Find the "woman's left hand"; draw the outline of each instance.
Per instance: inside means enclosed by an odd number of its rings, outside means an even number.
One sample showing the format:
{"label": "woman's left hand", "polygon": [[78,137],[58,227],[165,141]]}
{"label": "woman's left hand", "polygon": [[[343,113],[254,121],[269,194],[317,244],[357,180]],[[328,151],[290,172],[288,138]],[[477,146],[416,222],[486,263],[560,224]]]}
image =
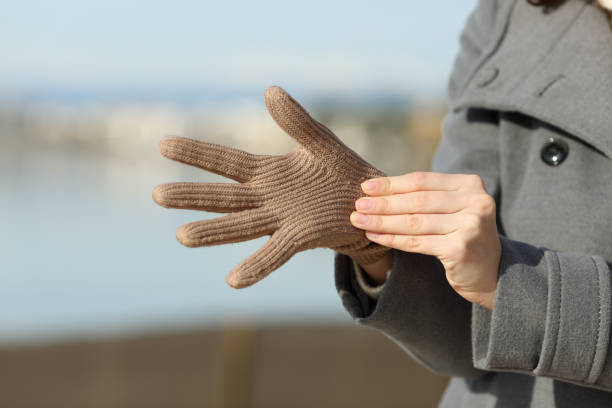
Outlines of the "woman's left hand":
{"label": "woman's left hand", "polygon": [[375,243],[409,252],[414,252],[436,256],[444,266],[449,284],[461,296],[467,300],[492,310],[495,295],[501,251],[501,246],[496,224],[496,202],[486,191],[481,178],[476,175],[450,174],[426,172],[416,172],[400,176],[376,178],[362,182],[362,189],[370,197],[363,197],[356,201],[356,211],[351,214],[351,222],[355,227],[366,230],[366,236]]}

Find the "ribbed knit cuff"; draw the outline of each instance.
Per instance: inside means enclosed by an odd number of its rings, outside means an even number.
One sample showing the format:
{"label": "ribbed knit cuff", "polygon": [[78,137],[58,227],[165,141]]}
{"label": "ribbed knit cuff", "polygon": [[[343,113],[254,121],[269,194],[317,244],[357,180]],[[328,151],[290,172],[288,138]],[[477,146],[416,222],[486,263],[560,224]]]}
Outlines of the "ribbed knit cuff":
{"label": "ribbed knit cuff", "polygon": [[390,250],[389,248],[380,245],[372,242],[370,242],[367,247],[361,249],[353,253],[351,252],[343,252],[348,255],[359,264],[366,265],[374,263],[378,261],[384,257]]}

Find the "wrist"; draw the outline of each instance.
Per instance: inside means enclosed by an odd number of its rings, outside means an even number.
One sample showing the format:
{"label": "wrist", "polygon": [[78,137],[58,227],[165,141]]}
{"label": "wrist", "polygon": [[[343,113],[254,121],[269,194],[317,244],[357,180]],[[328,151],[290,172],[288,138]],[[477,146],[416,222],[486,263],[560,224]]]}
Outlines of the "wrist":
{"label": "wrist", "polygon": [[364,265],[360,262],[359,264],[363,270],[374,283],[378,285],[381,285],[385,283],[387,278],[387,271],[392,268],[393,262],[393,255],[392,251],[387,251],[383,257],[375,262],[370,264]]}

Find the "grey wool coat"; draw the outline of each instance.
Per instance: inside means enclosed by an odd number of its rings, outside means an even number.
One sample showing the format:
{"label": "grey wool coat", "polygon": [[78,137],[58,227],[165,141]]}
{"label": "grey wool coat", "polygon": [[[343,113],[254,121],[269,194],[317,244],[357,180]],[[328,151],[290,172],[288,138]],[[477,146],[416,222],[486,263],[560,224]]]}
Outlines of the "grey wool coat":
{"label": "grey wool coat", "polygon": [[391,274],[377,301],[367,296],[356,282],[351,260],[346,255],[335,253],[335,282],[345,308],[358,323],[382,331],[419,362],[435,372],[453,377],[439,405],[443,407],[612,407],[612,352],[610,343],[612,315],[612,33],[608,18],[591,1],[569,0],[556,9],[547,10],[529,4],[526,0],[480,0],[464,29],[449,86],[450,108],[443,127],[443,139],[434,160],[434,172],[480,174],[489,193],[496,199],[502,252],[494,311],[466,302],[448,286],[442,265],[435,257],[394,250],[394,262]]}

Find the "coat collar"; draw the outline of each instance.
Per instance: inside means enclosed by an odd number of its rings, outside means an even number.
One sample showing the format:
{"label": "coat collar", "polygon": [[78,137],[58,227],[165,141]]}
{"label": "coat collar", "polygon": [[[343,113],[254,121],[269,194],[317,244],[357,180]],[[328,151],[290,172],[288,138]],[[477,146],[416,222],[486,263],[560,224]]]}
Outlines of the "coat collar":
{"label": "coat collar", "polygon": [[506,24],[497,37],[492,39],[488,48],[477,63],[465,87],[459,96],[451,100],[450,107],[454,110],[475,106],[499,110],[519,112],[539,119],[562,129],[592,145],[608,157],[612,158],[612,31],[607,16],[592,3],[580,0],[568,1],[556,10],[546,13],[539,7],[535,7],[522,0],[507,1]]}

